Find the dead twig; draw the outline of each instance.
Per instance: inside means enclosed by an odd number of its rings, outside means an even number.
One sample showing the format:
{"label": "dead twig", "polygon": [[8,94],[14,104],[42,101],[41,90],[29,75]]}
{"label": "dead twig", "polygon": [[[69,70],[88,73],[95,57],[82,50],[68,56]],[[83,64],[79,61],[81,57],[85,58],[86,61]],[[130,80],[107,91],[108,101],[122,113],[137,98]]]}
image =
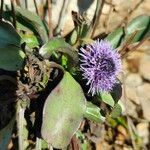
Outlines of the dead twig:
{"label": "dead twig", "polygon": [[28,9],[28,2],[29,1],[25,0],[25,9]]}
{"label": "dead twig", "polygon": [[125,109],[125,114],[127,118],[127,121],[129,133],[131,137],[131,140],[134,150],[137,150],[137,148],[134,137],[133,128],[133,124],[131,119],[130,118],[128,111],[127,104],[127,99],[126,92],[125,88],[126,90],[126,85],[124,84],[125,82],[125,76],[124,72],[122,72],[122,76],[123,88],[123,94],[122,92],[123,96],[123,102]]}
{"label": "dead twig", "polygon": [[36,0],[32,0],[34,1],[34,4],[37,15],[39,15],[37,4]]}
{"label": "dead twig", "polygon": [[103,6],[105,2],[105,0],[97,0],[97,2],[96,7],[97,5],[95,13],[93,20],[93,22],[91,28],[92,30],[91,37],[93,37],[95,33],[95,31],[98,25],[99,21],[102,11]]}
{"label": "dead twig", "polygon": [[55,35],[61,35],[61,33],[65,23],[66,15],[65,15],[67,11],[67,9],[69,5],[70,0],[64,0],[63,3],[63,4],[60,14],[57,27],[56,27],[55,31]]}
{"label": "dead twig", "polygon": [[14,0],[11,0],[11,8],[13,19],[13,25],[16,30],[16,15],[14,3]]}
{"label": "dead twig", "polygon": [[53,32],[52,21],[52,5],[51,0],[47,0],[48,4],[48,16],[49,22],[48,20],[49,33],[49,38],[50,40],[53,36]]}
{"label": "dead twig", "polygon": [[135,6],[133,9],[131,9],[123,19],[121,22],[116,28],[120,28],[118,27],[122,26],[123,22],[124,23],[126,24],[128,21],[128,19],[133,13],[144,1],[145,0],[140,0]]}
{"label": "dead twig", "polygon": [[111,6],[112,0],[110,0],[110,7],[107,17],[106,16],[105,23],[104,24],[106,28],[105,33],[108,34],[109,24],[111,13],[113,11],[114,7],[112,4]]}
{"label": "dead twig", "polygon": [[134,150],[137,150],[138,149],[136,144],[135,141],[133,127],[134,125],[132,121],[128,115],[127,116],[127,121],[128,125],[129,133],[130,134],[132,143]]}
{"label": "dead twig", "polygon": [[126,40],[125,44],[123,45],[119,51],[120,55],[122,56],[128,52],[127,46],[128,47],[129,46],[136,35],[137,33],[137,31],[136,31],[132,33],[130,37]]}

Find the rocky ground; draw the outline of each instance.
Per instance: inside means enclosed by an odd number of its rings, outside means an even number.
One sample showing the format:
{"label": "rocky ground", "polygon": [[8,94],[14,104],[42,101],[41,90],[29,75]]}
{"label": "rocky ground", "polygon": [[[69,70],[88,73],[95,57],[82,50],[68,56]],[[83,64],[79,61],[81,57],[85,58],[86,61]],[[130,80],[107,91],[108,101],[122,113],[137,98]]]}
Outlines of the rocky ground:
{"label": "rocky ground", "polygon": [[[91,139],[96,145],[96,150],[109,150],[113,149],[118,150],[124,149],[122,150],[142,149],[146,150],[150,149],[150,39],[147,39],[137,50],[130,53],[127,57],[123,59],[123,72],[120,76],[124,90],[123,91],[122,101],[124,106],[124,113],[127,117],[127,125],[130,133],[122,126],[118,125],[120,126],[115,127],[115,134],[112,128],[106,128],[107,125],[98,127],[97,125],[92,125],[92,131],[100,138],[91,137]],[[101,33],[109,33],[117,27],[121,25],[125,25],[129,21],[135,17],[139,15],[145,14],[150,15],[150,0],[106,0],[102,10],[102,15],[100,16],[100,20],[97,28],[95,33],[95,37]],[[72,27],[72,25],[67,22],[64,28],[64,32],[69,32],[68,26]],[[137,139],[133,134],[133,132],[137,134]],[[95,8],[92,6],[91,10]]]}
{"label": "rocky ground", "polygon": [[[112,120],[105,124],[101,125],[91,124],[91,129],[92,135],[87,135],[91,142],[95,144],[95,149],[100,150],[130,150],[137,149],[146,150],[150,149],[150,39],[147,39],[137,50],[130,53],[127,57],[123,59],[123,72],[120,76],[123,88],[123,92],[122,101],[124,109],[123,116],[117,121],[122,123],[117,124]],[[106,0],[102,10],[102,15],[100,16],[100,20],[94,36],[96,36],[102,33],[108,33],[112,31],[117,27],[121,25],[125,25],[129,21],[135,17],[144,14],[150,15],[150,0]],[[83,4],[81,6],[81,10],[78,9],[79,4],[79,0],[70,0],[70,2],[66,15],[67,16],[62,29],[63,31],[63,36],[70,32],[73,28],[73,23],[71,15],[71,10],[80,11],[84,9],[88,9],[88,16],[90,20],[93,16],[93,13],[96,6],[95,0],[83,0]],[[53,15],[54,26],[56,26],[58,21],[58,14],[61,10],[54,6],[54,10]],[[91,7],[83,7],[87,3],[92,3]],[[62,0],[60,0],[60,7],[62,7]],[[39,4],[39,10],[41,9]]]}
{"label": "rocky ground", "polygon": [[[128,124],[140,138],[142,146],[139,148],[138,144],[135,142],[133,137],[132,142],[132,147],[126,145],[125,143],[123,147],[117,146],[122,144],[125,138],[127,140],[127,134],[123,128],[119,126],[117,129],[119,131],[118,138],[112,145],[108,144],[105,140],[97,149],[111,149],[113,144],[117,144],[113,148],[118,150],[119,149],[129,150],[130,149],[150,149],[150,92],[150,51],[149,53],[150,47],[150,40],[146,40],[137,50],[129,54],[123,61],[123,73],[121,74],[121,78],[123,85],[124,92],[122,99],[125,108],[125,112],[129,117]],[[144,14],[150,15],[150,1],[148,0],[143,1],[135,0],[128,0],[125,2],[122,0],[109,0],[107,5],[106,3],[103,9],[103,14],[101,17],[102,22],[98,26],[96,34],[100,31],[103,32],[107,32],[111,31],[117,27],[122,23],[126,24],[126,21],[130,20],[136,16]],[[129,128],[130,136],[132,136],[132,132]],[[114,6],[110,6],[111,1]],[[106,146],[105,148],[102,147]]]}

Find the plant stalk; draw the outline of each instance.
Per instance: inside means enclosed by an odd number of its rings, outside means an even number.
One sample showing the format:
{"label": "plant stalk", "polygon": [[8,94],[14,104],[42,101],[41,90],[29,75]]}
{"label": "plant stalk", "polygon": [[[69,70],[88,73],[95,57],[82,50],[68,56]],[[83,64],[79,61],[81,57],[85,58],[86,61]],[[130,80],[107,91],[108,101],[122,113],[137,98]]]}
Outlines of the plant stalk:
{"label": "plant stalk", "polygon": [[52,4],[51,0],[47,0],[48,4],[48,15],[49,23],[48,21],[49,33],[49,38],[50,40],[53,36],[53,32],[52,21]]}
{"label": "plant stalk", "polygon": [[14,3],[14,0],[11,0],[11,8],[13,19],[13,25],[16,30],[16,15]]}

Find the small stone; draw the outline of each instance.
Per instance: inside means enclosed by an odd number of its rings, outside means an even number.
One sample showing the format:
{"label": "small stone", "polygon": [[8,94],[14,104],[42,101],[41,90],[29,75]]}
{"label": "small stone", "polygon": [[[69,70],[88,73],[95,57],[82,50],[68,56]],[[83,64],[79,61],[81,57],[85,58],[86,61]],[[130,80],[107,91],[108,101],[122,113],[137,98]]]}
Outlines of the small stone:
{"label": "small stone", "polygon": [[133,148],[128,146],[128,148],[125,144],[126,147],[123,147],[123,150],[133,150]]}
{"label": "small stone", "polygon": [[121,145],[123,145],[125,141],[125,136],[119,133],[116,138],[116,139],[115,143]]}
{"label": "small stone", "polygon": [[127,135],[127,131],[123,126],[119,125],[118,125],[117,129],[119,133],[120,133],[126,137],[129,135]]}
{"label": "small stone", "polygon": [[106,4],[104,4],[102,11],[103,14],[108,14],[111,8],[110,9],[110,5]]}
{"label": "small stone", "polygon": [[145,145],[149,143],[149,135],[150,137],[149,128],[149,123],[139,123],[137,126],[138,135],[142,138],[143,144],[145,144]]}
{"label": "small stone", "polygon": [[137,93],[142,107],[143,113],[143,117],[148,120],[150,121],[150,113],[149,109],[150,105],[150,84],[146,83],[144,83],[144,84],[138,87],[137,89]]}
{"label": "small stone", "polygon": [[126,101],[125,107],[126,105],[125,109],[126,108],[127,115],[128,114],[133,117],[135,118],[139,117],[138,116],[136,109],[136,105],[132,102],[133,101],[127,100]]}
{"label": "small stone", "polygon": [[135,87],[126,86],[125,91],[126,93],[126,97],[130,100],[138,105],[140,104],[140,102],[139,98],[137,94],[137,88]]}
{"label": "small stone", "polygon": [[104,150],[102,149],[107,150],[108,150],[112,149],[112,145],[108,144],[109,143],[105,141],[101,141],[101,142],[96,143],[96,150]]}
{"label": "small stone", "polygon": [[140,62],[139,71],[142,77],[147,80],[150,81],[150,56],[145,55],[141,60]]}
{"label": "small stone", "polygon": [[132,73],[130,74],[126,77],[125,82],[128,86],[132,87],[136,87],[141,85],[142,83],[142,79],[140,75],[136,73]]}

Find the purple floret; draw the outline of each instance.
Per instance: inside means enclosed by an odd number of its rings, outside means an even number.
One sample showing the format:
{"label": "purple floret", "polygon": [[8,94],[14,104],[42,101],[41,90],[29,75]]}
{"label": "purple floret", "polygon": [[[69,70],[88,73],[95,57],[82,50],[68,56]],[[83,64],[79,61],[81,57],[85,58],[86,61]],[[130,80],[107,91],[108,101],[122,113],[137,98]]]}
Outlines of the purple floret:
{"label": "purple floret", "polygon": [[87,80],[87,85],[90,85],[89,93],[90,91],[92,94],[93,95],[97,94],[101,92],[110,92],[117,81],[116,77],[121,70],[121,59],[119,53],[115,50],[112,47],[108,41],[102,40],[98,40],[93,43],[94,44],[88,45],[87,45],[85,49],[83,48],[79,49],[81,50],[81,53],[78,54],[81,56],[80,62],[81,60],[81,63],[80,68],[83,73],[83,78]]}

